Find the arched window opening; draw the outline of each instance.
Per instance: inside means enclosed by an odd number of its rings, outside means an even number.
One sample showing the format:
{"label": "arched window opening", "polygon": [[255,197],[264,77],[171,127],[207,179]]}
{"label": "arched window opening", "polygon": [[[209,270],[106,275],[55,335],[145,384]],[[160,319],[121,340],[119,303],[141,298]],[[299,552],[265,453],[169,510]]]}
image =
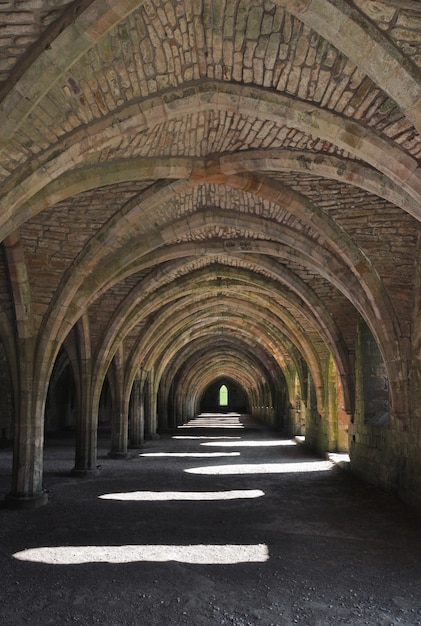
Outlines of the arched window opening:
{"label": "arched window opening", "polygon": [[224,407],[228,406],[228,389],[226,385],[221,385],[220,389],[219,390],[219,403],[220,407]]}
{"label": "arched window opening", "polygon": [[250,412],[250,405],[249,400],[245,391],[237,382],[222,376],[211,382],[205,389],[202,394],[199,405],[199,412],[206,412],[231,411],[241,413],[246,413]]}

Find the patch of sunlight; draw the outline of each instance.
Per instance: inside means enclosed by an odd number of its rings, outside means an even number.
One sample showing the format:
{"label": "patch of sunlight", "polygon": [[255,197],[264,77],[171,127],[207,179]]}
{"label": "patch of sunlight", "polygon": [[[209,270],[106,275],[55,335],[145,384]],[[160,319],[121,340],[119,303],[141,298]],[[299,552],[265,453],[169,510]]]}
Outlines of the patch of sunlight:
{"label": "patch of sunlight", "polygon": [[222,429],[226,428],[235,429],[244,429],[244,427],[241,423],[237,422],[227,422],[203,421],[198,422],[190,423],[177,427],[180,429],[186,429],[209,428],[215,428]]}
{"label": "patch of sunlight", "polygon": [[233,428],[244,429],[244,425],[240,421],[241,414],[235,413],[226,413],[221,414],[215,413],[202,413],[197,417],[192,419],[188,422],[179,427],[180,429],[199,428],[208,428],[212,427],[217,428]]}
{"label": "patch of sunlight", "polygon": [[262,490],[231,490],[227,491],[203,492],[183,492],[177,491],[173,492],[169,491],[160,492],[154,491],[142,491],[122,493],[112,493],[99,496],[100,499],[125,501],[206,501],[223,500],[248,499],[261,497],[265,495]]}
{"label": "patch of sunlight", "polygon": [[214,475],[230,475],[253,474],[273,474],[296,473],[300,473],[328,471],[335,465],[329,461],[313,461],[315,462],[293,463],[276,463],[256,464],[228,465],[209,467],[202,467],[185,469],[184,471],[188,473]]}
{"label": "patch of sunlight", "polygon": [[198,414],[197,418],[205,417],[218,418],[223,418],[229,416],[241,417],[241,413],[230,411],[232,412],[205,412]]}
{"label": "patch of sunlight", "polygon": [[256,441],[245,441],[233,442],[229,441],[215,442],[207,442],[199,444],[205,446],[228,447],[275,447],[296,446],[297,444],[292,440],[283,440],[279,441],[265,440],[258,440]]}
{"label": "patch of sunlight", "polygon": [[350,462],[350,458],[348,453],[330,453],[329,451],[328,456],[329,460],[330,460],[336,464],[346,464]]}
{"label": "patch of sunlight", "polygon": [[240,456],[240,452],[224,452],[194,453],[167,453],[163,452],[161,453],[140,453],[139,456],[142,457],[164,457],[187,458],[204,458],[225,457]]}
{"label": "patch of sunlight", "polygon": [[228,564],[266,562],[269,558],[269,552],[266,544],[243,545],[202,545],[140,545],[104,546],[65,546],[33,548],[14,553],[13,557],[18,560],[55,565],[74,565],[90,563],[110,563],[117,564],[139,562],[166,562],[173,561],[191,564]]}
{"label": "patch of sunlight", "polygon": [[227,423],[225,422],[238,424],[241,423],[239,418],[235,416],[221,415],[222,416],[205,417],[203,416],[189,420],[184,426],[191,424],[198,423]]}
{"label": "patch of sunlight", "polygon": [[197,439],[216,440],[222,439],[227,440],[227,439],[232,440],[239,440],[242,438],[239,436],[204,436],[196,435],[198,436],[192,435],[181,435],[177,436],[172,436],[172,439],[182,439],[193,440]]}

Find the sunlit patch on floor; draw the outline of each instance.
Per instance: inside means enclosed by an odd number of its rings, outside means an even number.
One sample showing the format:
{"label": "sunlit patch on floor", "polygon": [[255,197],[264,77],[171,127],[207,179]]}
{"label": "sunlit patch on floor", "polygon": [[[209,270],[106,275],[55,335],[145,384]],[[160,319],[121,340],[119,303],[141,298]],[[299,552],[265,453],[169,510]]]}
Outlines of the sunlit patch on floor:
{"label": "sunlit patch on floor", "polygon": [[203,418],[204,417],[213,418],[220,419],[218,418],[235,417],[240,418],[242,414],[237,412],[232,411],[230,412],[224,412],[220,413],[216,412],[203,412],[199,414],[198,415],[195,419]]}
{"label": "sunlit patch on floor", "polygon": [[188,424],[178,427],[180,429],[193,429],[204,428],[208,429],[212,428],[223,429],[231,429],[244,430],[244,426],[237,422],[230,422],[222,421],[217,423],[213,421],[211,422],[206,422],[202,421],[199,423],[194,423]]}
{"label": "sunlit patch on floor", "polygon": [[229,441],[213,442],[204,442],[199,445],[205,446],[224,447],[281,447],[296,446],[297,444],[292,440],[262,440],[250,441],[243,441],[233,442]]}
{"label": "sunlit patch on floor", "polygon": [[75,565],[91,563],[109,563],[118,564],[138,562],[166,562],[173,561],[191,564],[230,564],[266,562],[269,558],[269,552],[266,544],[243,545],[133,545],[111,546],[63,546],[34,548],[15,553],[14,558],[19,560],[54,565]]}
{"label": "sunlit patch on floor", "polygon": [[240,436],[211,436],[189,435],[176,435],[172,437],[172,439],[183,440],[221,440],[219,439],[228,440],[241,440]]}
{"label": "sunlit patch on floor", "polygon": [[265,495],[262,490],[230,490],[228,491],[202,492],[165,491],[161,492],[157,491],[141,491],[122,493],[112,493],[99,496],[100,499],[125,501],[209,501],[222,500],[251,499],[261,497]]}
{"label": "sunlit patch on floor", "polygon": [[215,475],[230,475],[253,474],[274,474],[297,473],[318,472],[330,470],[334,464],[329,461],[312,461],[314,462],[294,463],[274,463],[252,464],[236,465],[238,464],[217,466],[211,467],[203,467],[184,469],[185,472],[194,474]]}
{"label": "sunlit patch on floor", "polygon": [[226,452],[192,453],[163,453],[140,453],[139,456],[142,457],[157,457],[190,458],[204,458],[227,457],[240,456],[240,452]]}
{"label": "sunlit patch on floor", "polygon": [[191,420],[187,423],[179,427],[179,429],[216,428],[244,429],[244,426],[241,422],[241,414],[237,413],[203,413]]}

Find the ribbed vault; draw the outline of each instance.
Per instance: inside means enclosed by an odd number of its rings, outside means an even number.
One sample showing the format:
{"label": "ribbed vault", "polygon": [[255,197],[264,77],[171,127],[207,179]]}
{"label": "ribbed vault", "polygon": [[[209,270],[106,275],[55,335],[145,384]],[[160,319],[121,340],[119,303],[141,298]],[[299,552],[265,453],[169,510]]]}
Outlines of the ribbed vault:
{"label": "ribbed vault", "polygon": [[[386,0],[283,0],[226,2],[218,0],[78,0],[54,3],[31,3],[12,45],[0,38],[0,230],[3,252],[0,258],[0,339],[16,409],[6,428],[16,433],[12,497],[42,499],[42,456],[45,408],[67,376],[71,377],[73,426],[76,433],[76,471],[96,472],[96,436],[99,414],[108,416],[112,453],[118,455],[195,415],[206,390],[219,380],[227,379],[243,391],[252,414],[291,435],[302,434],[317,450],[349,450],[362,474],[368,457],[380,484],[393,466],[402,475],[399,454],[419,441],[420,352],[419,295],[419,242],[421,211],[421,14],[418,2]],[[386,417],[387,427],[379,432],[379,414]],[[7,23],[7,6],[0,13],[0,26]],[[410,485],[409,475],[395,482]],[[420,457],[411,447],[411,460]]]}

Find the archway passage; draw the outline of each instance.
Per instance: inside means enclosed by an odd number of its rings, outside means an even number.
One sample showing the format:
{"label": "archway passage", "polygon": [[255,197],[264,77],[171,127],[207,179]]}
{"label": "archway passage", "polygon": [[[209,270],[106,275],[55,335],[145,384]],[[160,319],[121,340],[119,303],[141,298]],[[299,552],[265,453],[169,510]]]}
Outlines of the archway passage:
{"label": "archway passage", "polygon": [[224,378],[220,378],[209,385],[204,392],[200,402],[200,412],[227,412],[250,413],[250,405],[245,392],[237,382]]}
{"label": "archway passage", "polygon": [[[254,418],[291,436],[301,435],[308,446],[322,453],[349,451],[354,472],[420,507],[421,374],[420,256],[421,184],[421,9],[415,0],[316,0],[199,1],[137,0],[40,0],[30,3],[2,3],[0,18],[0,148],[0,389],[0,436],[14,442],[9,505],[34,507],[47,502],[43,481],[44,432],[67,423],[75,429],[74,475],[93,476],[98,472],[97,435],[108,434],[111,459],[127,458],[129,450],[180,426],[207,407],[244,409]],[[227,386],[227,406],[216,386]]]}

